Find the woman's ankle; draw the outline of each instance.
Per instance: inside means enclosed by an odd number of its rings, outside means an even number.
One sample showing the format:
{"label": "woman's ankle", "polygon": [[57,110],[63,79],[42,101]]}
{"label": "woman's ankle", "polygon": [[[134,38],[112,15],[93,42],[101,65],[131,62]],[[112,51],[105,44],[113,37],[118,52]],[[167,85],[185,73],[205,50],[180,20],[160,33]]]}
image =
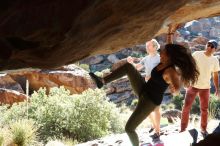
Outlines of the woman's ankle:
{"label": "woman's ankle", "polygon": [[156,132],[155,130],[155,135],[156,133],[159,137],[160,136],[160,132]]}
{"label": "woman's ankle", "polygon": [[104,81],[103,78],[99,77],[93,73],[91,71],[89,74],[94,82],[95,82],[98,88],[102,88],[103,84],[104,84],[103,81]]}

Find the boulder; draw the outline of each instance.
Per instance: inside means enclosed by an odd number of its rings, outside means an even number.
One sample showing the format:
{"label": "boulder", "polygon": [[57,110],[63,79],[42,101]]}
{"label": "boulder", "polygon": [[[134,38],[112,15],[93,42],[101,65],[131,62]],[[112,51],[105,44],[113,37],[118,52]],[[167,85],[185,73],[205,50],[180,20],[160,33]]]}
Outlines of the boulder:
{"label": "boulder", "polygon": [[180,120],[181,118],[181,111],[176,109],[171,109],[173,110],[169,110],[163,111],[163,112],[161,116],[165,118],[167,118],[168,122],[170,123],[174,123]]}
{"label": "boulder", "polygon": [[76,94],[80,93],[89,88],[93,88],[96,86],[95,85],[89,76],[87,71],[84,70],[74,65],[69,65],[71,66],[65,66],[61,68],[54,70],[47,70],[33,71],[29,71],[13,73],[9,74],[14,80],[21,81],[21,78],[24,77],[28,80],[30,85],[29,84],[30,91],[34,91],[40,89],[38,88],[44,87],[46,88],[48,93],[50,88],[55,87],[63,86],[67,89],[70,90],[71,94]]}
{"label": "boulder", "polygon": [[[218,0],[183,0],[179,1],[171,0],[170,1],[164,0],[157,1],[153,0],[131,0],[127,1],[123,0],[119,1],[110,0],[106,1],[94,0],[60,0],[46,1],[32,0],[27,2],[26,0],[9,0],[0,2],[0,61],[0,70],[6,70],[32,67],[36,68],[47,69],[55,68],[76,62],[90,56],[101,54],[109,54],[120,50],[124,48],[129,48],[135,45],[142,44],[156,36],[167,32],[169,24],[182,24],[197,19],[218,16],[220,12],[219,8],[220,4]],[[203,27],[196,21],[191,28],[194,34],[201,32]],[[212,19],[216,22],[218,20]]]}
{"label": "boulder", "polygon": [[19,93],[24,93],[25,89],[26,88],[22,88],[22,86],[12,78],[11,77],[11,76],[6,74],[2,74],[0,77],[0,88],[13,90],[16,91],[21,92]]}
{"label": "boulder", "polygon": [[28,98],[29,97],[24,94],[20,93],[17,91],[11,90],[0,88],[0,105],[4,105],[6,104],[10,106],[14,105],[13,104],[13,103],[17,103],[22,102],[28,99]]}
{"label": "boulder", "polygon": [[198,33],[199,33],[203,30],[202,26],[200,22],[196,20],[195,20],[188,22],[185,27],[186,27],[187,30],[191,32],[192,35],[198,35]]}

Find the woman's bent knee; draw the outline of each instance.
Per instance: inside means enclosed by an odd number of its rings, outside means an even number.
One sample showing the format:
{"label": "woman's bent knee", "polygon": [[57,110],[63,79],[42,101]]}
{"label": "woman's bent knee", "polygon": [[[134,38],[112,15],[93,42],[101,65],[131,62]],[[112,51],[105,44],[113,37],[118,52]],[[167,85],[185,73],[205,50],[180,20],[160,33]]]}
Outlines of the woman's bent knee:
{"label": "woman's bent knee", "polygon": [[126,133],[130,133],[135,131],[135,129],[133,128],[127,124],[126,123],[125,129]]}
{"label": "woman's bent knee", "polygon": [[132,69],[130,68],[135,69],[133,65],[129,63],[125,63],[124,66],[124,67],[126,70],[130,70]]}

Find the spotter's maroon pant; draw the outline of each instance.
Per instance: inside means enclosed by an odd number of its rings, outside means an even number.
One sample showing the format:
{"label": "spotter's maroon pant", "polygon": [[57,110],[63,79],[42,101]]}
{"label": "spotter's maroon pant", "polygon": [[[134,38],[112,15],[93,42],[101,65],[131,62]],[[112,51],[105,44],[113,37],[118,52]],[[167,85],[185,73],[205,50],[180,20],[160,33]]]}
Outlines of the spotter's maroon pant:
{"label": "spotter's maroon pant", "polygon": [[197,94],[199,95],[200,102],[200,106],[201,124],[201,129],[202,131],[206,131],[208,119],[208,109],[210,94],[210,89],[200,89],[193,87],[189,87],[186,91],[185,100],[182,111],[181,122],[181,131],[185,131],[188,125],[189,118],[189,114],[193,103]]}

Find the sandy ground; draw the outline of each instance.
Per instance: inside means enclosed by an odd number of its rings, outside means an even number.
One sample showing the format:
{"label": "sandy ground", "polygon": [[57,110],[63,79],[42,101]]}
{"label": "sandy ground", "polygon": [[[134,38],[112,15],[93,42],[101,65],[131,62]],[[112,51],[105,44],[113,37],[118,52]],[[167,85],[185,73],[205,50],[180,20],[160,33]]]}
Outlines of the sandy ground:
{"label": "sandy ground", "polygon": [[[150,143],[154,146],[190,146],[190,143],[194,142],[193,141],[193,139],[191,135],[190,135],[188,131],[181,133],[179,133],[179,121],[178,123],[172,124],[169,125],[161,128],[161,132],[164,134],[160,136],[160,141],[154,142],[151,141],[153,140],[149,137],[150,133],[149,132],[148,134],[149,128],[145,128],[137,130],[139,137],[140,144],[143,146],[151,146],[146,143]],[[119,134],[109,135],[105,137],[84,143],[76,145],[77,146],[132,146],[130,142],[126,133],[122,133],[124,134]],[[198,142],[203,139],[199,128],[199,123],[195,124],[191,124],[188,126],[188,130],[192,129],[196,129],[198,132],[198,137],[197,142]],[[219,123],[219,121],[215,120],[210,120],[208,126],[208,132],[210,133],[216,128]],[[163,143],[163,145],[158,143]]]}

